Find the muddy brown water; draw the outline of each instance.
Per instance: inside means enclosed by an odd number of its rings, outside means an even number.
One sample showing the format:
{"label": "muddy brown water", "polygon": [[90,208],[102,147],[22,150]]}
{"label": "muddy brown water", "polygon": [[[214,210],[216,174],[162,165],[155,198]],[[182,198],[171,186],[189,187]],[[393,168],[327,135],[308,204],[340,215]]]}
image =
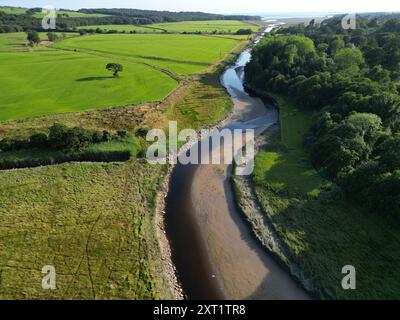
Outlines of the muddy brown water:
{"label": "muddy brown water", "polygon": [[[254,236],[235,204],[230,178],[232,174],[232,165],[185,165],[177,164],[171,176],[169,193],[166,200],[166,231],[171,244],[173,257],[184,291],[189,299],[261,299],[265,300],[292,299],[298,300],[309,298],[307,294],[261,245]],[[241,54],[236,63],[227,69],[221,77],[221,82],[227,89],[234,104],[233,112],[224,126],[229,129],[244,128],[253,128],[257,135],[278,121],[278,111],[267,107],[259,98],[248,96],[243,87],[243,68],[252,56],[249,48]]]}

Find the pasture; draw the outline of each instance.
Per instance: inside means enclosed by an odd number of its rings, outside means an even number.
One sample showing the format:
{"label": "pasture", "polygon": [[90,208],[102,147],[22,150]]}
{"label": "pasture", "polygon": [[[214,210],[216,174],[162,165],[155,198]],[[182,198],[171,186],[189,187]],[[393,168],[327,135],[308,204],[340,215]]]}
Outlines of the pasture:
{"label": "pasture", "polygon": [[68,39],[62,42],[57,43],[55,47],[66,49],[91,52],[100,55],[104,54],[126,59],[131,59],[160,67],[181,75],[186,75],[203,71],[209,67],[214,63],[224,58],[225,54],[237,45],[243,38],[231,38],[196,35],[154,34],[150,35],[144,34],[119,34],[103,35],[88,35],[80,37]]}
{"label": "pasture", "polygon": [[[158,254],[153,222],[154,200],[157,186],[165,171],[162,167],[136,161],[122,164],[80,163],[73,163],[30,169],[0,171],[0,229],[1,299],[144,299],[169,298],[170,294],[163,279],[163,270]],[[41,270],[46,265],[54,265],[57,273],[57,290],[43,290],[41,286],[42,275]]]}
{"label": "pasture", "polygon": [[151,25],[146,26],[132,25],[93,25],[89,26],[83,26],[76,28],[79,30],[83,29],[88,30],[93,30],[100,29],[105,31],[114,30],[120,32],[124,32],[124,31],[128,33],[130,32],[145,33],[150,33],[161,32],[161,30],[158,30],[151,27]]}
{"label": "pasture", "polygon": [[[34,116],[144,103],[161,100],[179,84],[167,72],[186,75],[203,71],[222,58],[233,48],[240,43],[243,39],[190,35],[132,35],[124,34],[75,36],[56,42],[54,46],[60,50],[46,46],[40,46],[34,49],[25,46],[25,33],[0,34],[0,67],[3,71],[0,76],[0,84],[3,93],[0,105],[0,121]],[[105,65],[109,62],[119,62],[125,67],[119,78],[114,78],[109,71],[105,70]],[[45,32],[40,36],[45,39]]]}
{"label": "pasture", "polygon": [[150,27],[171,32],[176,32],[180,33],[185,32],[225,32],[233,33],[241,29],[250,29],[255,32],[260,29],[260,23],[258,22],[237,21],[233,20],[208,20],[206,21],[188,21],[178,22],[164,23],[152,24],[148,26]]}
{"label": "pasture", "polygon": [[278,151],[263,151],[258,154],[255,161],[255,165],[254,178],[256,183],[268,187],[277,191],[288,190],[294,193],[298,193],[306,195],[317,195],[320,191],[320,187],[324,184],[324,180],[320,176],[311,166],[309,157],[303,148],[302,138],[307,131],[311,122],[311,118],[312,114],[297,109],[291,101],[283,97],[280,97],[280,115],[281,139],[282,149]]}
{"label": "pasture", "polygon": [[177,82],[166,74],[143,65],[130,62],[124,62],[124,70],[120,77],[115,78],[105,68],[110,59],[62,51],[38,51],[34,52],[14,53],[0,53],[0,67],[3,71],[0,76],[0,84],[3,93],[0,105],[0,120],[4,120],[56,113],[126,105],[160,100],[176,87]]}
{"label": "pasture", "polygon": [[[104,17],[109,15],[101,14],[88,14],[80,12],[58,10],[57,13],[58,15],[62,15],[65,17],[74,17],[72,18],[79,17]],[[8,14],[18,15],[25,14],[27,10],[26,8],[16,7],[0,7],[0,11],[5,13]],[[34,13],[33,16],[37,18],[41,18],[46,15],[43,13],[37,12],[39,13]]]}
{"label": "pasture", "polygon": [[240,29],[250,29],[254,32],[258,31],[261,26],[261,22],[227,20],[210,20],[206,21],[188,21],[164,23],[153,24],[137,26],[135,25],[105,25],[83,26],[77,29],[95,29],[99,28],[106,31],[111,30],[115,30],[119,32],[128,32],[135,31],[139,33],[161,33],[165,32],[176,33],[185,33],[183,32],[192,33],[200,32],[207,33],[234,33]]}

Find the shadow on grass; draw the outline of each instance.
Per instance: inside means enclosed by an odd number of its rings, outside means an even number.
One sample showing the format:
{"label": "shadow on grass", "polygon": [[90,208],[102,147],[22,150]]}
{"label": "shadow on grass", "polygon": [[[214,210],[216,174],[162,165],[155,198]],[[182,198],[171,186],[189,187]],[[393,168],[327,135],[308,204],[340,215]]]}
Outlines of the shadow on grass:
{"label": "shadow on grass", "polygon": [[108,76],[105,76],[101,77],[92,77],[80,78],[75,81],[80,82],[84,82],[100,80],[114,79],[115,77],[116,79],[119,77]]}

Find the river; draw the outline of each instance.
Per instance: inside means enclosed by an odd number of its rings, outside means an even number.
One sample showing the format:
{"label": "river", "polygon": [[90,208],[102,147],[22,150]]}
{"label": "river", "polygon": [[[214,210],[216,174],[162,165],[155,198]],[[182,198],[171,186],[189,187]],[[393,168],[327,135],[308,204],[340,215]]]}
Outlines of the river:
{"label": "river", "polygon": [[[307,294],[261,245],[254,236],[235,204],[230,178],[232,171],[232,165],[185,165],[177,164],[172,174],[169,191],[166,201],[166,231],[171,244],[173,259],[185,293],[189,299],[262,299],[266,300],[309,299]],[[239,128],[252,128],[258,135],[278,121],[278,112],[264,104],[261,99],[251,96],[245,92],[243,85],[243,68],[251,58],[251,49],[247,49],[240,55],[235,64],[226,69],[221,78],[221,82],[227,90],[234,104],[232,113],[224,123],[224,128],[232,129]],[[272,30],[272,26],[267,28],[266,32]]]}

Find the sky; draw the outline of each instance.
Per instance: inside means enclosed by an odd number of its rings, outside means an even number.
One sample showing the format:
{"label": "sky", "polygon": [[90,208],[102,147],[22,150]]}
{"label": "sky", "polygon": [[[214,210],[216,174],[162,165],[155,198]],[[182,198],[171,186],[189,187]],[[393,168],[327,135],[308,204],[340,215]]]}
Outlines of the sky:
{"label": "sky", "polygon": [[160,10],[179,11],[200,11],[214,13],[258,13],[281,12],[367,12],[400,11],[400,0],[0,0],[0,6],[42,7],[48,5],[52,5],[58,8],[78,9],[83,8],[130,8]]}

